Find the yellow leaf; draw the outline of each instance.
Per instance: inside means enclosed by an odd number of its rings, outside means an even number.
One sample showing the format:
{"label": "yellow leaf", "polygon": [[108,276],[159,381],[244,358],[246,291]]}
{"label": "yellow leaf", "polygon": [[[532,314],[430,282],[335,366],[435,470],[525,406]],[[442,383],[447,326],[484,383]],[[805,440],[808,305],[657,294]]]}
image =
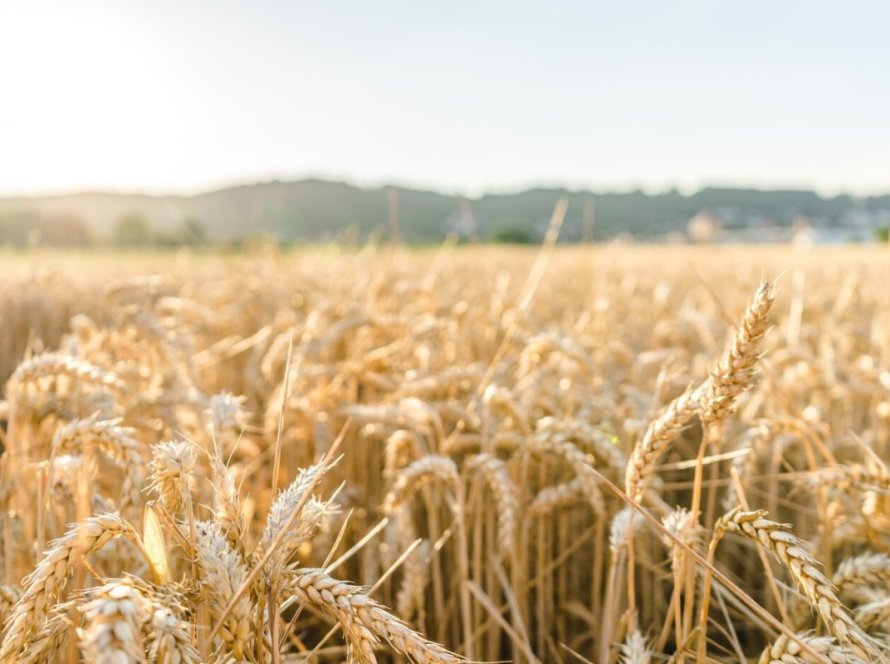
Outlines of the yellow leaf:
{"label": "yellow leaf", "polygon": [[147,558],[152,575],[156,583],[167,583],[169,572],[165,541],[160,521],[151,504],[147,504],[144,512],[143,541]]}

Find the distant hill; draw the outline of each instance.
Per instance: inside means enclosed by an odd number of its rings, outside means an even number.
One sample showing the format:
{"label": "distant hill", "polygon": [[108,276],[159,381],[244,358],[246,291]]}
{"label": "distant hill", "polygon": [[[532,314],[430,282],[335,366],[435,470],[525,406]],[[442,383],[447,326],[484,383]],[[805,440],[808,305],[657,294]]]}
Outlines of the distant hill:
{"label": "distant hill", "polygon": [[291,182],[269,182],[230,187],[193,196],[163,196],[96,192],[54,196],[0,198],[0,244],[19,241],[38,229],[43,243],[53,243],[61,229],[72,229],[70,243],[110,241],[122,235],[123,220],[147,226],[150,232],[175,238],[178,229],[189,223],[211,242],[231,242],[265,234],[287,242],[326,241],[348,232],[359,238],[389,228],[390,200],[396,199],[399,235],[409,243],[435,242],[452,232],[484,240],[518,233],[533,240],[541,238],[556,200],[565,196],[570,202],[562,236],[568,242],[593,234],[598,240],[624,235],[651,240],[684,232],[690,218],[705,210],[725,228],[749,228],[756,225],[787,227],[804,218],[816,228],[835,228],[890,225],[890,195],[856,199],[846,195],[824,198],[811,191],[766,191],[746,189],[708,188],[688,196],[673,190],[652,195],[639,191],[604,193],[558,189],[536,189],[512,194],[490,194],[474,199],[398,187],[362,188],[345,183],[312,179]]}

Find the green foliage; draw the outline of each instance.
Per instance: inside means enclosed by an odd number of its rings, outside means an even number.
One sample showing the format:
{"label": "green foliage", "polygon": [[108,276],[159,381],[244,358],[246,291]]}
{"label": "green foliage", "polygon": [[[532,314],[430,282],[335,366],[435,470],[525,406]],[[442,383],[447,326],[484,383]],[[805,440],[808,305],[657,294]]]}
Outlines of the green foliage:
{"label": "green foliage", "polygon": [[189,246],[202,246],[207,244],[208,240],[206,232],[200,220],[195,217],[186,217],[180,224],[175,234],[176,239],[178,244]]}
{"label": "green foliage", "polygon": [[112,243],[118,246],[127,246],[132,247],[147,246],[152,243],[152,233],[148,222],[141,216],[134,213],[130,213],[120,218],[113,229],[112,236]]}
{"label": "green foliage", "polygon": [[185,218],[171,231],[157,230],[144,218],[140,215],[135,213],[129,213],[118,220],[112,232],[111,243],[117,246],[128,247],[165,247],[169,248],[183,246],[198,247],[208,244],[207,234],[199,219],[192,217]]}
{"label": "green foliage", "polygon": [[876,230],[876,234],[878,242],[886,244],[890,241],[890,227],[881,227]]}
{"label": "green foliage", "polygon": [[491,239],[494,243],[513,244],[535,244],[537,241],[531,232],[527,229],[519,227],[507,227],[499,230],[492,234]]}

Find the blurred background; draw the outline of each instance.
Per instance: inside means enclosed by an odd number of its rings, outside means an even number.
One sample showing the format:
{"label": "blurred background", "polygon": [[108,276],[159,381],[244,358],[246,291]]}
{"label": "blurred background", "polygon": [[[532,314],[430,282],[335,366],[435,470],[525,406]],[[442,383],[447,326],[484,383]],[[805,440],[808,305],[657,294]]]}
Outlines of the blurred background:
{"label": "blurred background", "polygon": [[34,1],[0,3],[0,246],[241,246],[261,239],[286,245],[327,242],[360,243],[381,237],[416,245],[437,244],[450,235],[466,242],[540,243],[556,201],[565,196],[569,204],[559,242],[627,241],[661,243],[886,243],[890,217],[890,137],[887,127],[890,6],[876,2],[453,2],[436,5],[404,1],[313,3],[306,2]]}

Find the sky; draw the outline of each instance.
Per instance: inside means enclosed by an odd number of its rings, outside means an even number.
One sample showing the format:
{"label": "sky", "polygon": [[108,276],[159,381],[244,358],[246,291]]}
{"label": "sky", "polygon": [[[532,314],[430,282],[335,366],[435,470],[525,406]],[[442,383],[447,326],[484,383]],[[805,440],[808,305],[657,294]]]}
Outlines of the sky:
{"label": "sky", "polygon": [[601,190],[696,188],[708,185],[801,188],[864,194],[890,191],[890,38],[890,3],[753,0],[580,2],[335,0],[331,2],[194,0],[0,0],[0,195],[99,190],[187,193],[258,180],[328,177],[370,186],[389,183],[470,194],[554,185]]}

